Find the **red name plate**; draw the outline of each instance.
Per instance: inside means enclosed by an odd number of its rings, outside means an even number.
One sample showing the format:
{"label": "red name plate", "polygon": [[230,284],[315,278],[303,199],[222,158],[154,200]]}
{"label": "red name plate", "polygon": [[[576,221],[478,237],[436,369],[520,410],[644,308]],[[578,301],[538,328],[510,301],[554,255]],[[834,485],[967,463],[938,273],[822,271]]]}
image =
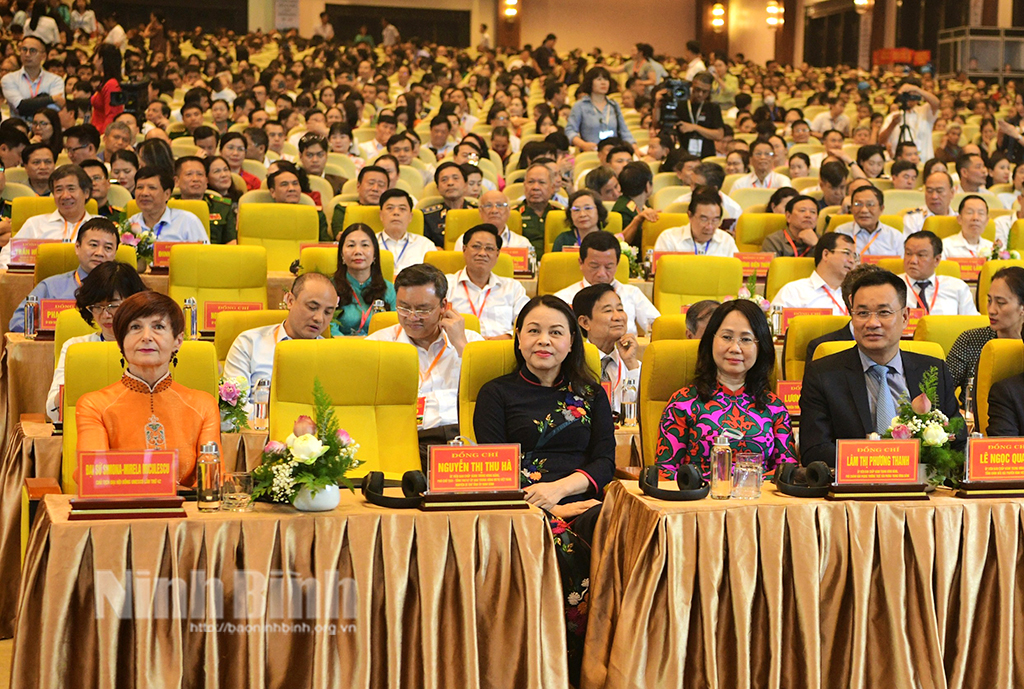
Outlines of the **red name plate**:
{"label": "red name plate", "polygon": [[478,492],[487,491],[514,491],[520,489],[520,447],[517,443],[467,446],[431,446],[429,465],[429,491],[439,493]]}
{"label": "red name plate", "polygon": [[261,310],[265,307],[261,303],[255,302],[235,302],[209,301],[204,304],[204,330],[215,330],[217,317],[219,313],[227,311],[256,311]]}
{"label": "red name plate", "polygon": [[651,268],[652,276],[656,271],[660,257],[664,256],[681,255],[687,255],[691,256],[696,254],[693,252],[663,251],[654,251],[652,254],[652,261]]}
{"label": "red name plate", "polygon": [[909,484],[918,483],[919,457],[919,440],[898,440],[885,439],[881,440],[837,440],[836,484]]}
{"label": "red name plate", "polygon": [[832,309],[826,308],[784,308],[782,311],[782,329],[784,334],[788,330],[788,326],[790,321],[793,317],[807,315],[833,315]]}
{"label": "red name plate", "polygon": [[54,243],[60,243],[60,240],[48,239],[20,239],[15,237],[10,240],[11,254],[9,265],[16,265],[35,266],[39,246],[43,244]]}
{"label": "red name plate", "polygon": [[80,497],[144,497],[175,496],[177,488],[178,450],[162,451],[151,450],[131,451],[78,451],[78,480]]}
{"label": "red name plate", "polygon": [[508,255],[512,259],[513,269],[514,273],[526,273],[530,272],[529,259],[529,249],[526,247],[507,247],[501,249],[501,253]]}
{"label": "red name plate", "polygon": [[900,256],[884,255],[862,255],[860,258],[860,262],[866,264],[878,264],[881,260],[886,259],[898,259],[902,260]]}
{"label": "red name plate", "polygon": [[55,330],[58,315],[62,312],[76,307],[76,300],[46,299],[40,300],[40,323],[38,329],[43,330],[51,331]]}
{"label": "red name plate", "polygon": [[925,310],[921,308],[912,308],[909,312],[909,317],[905,328],[902,334],[902,338],[912,338],[920,320],[925,314]]}
{"label": "red name plate", "polygon": [[777,395],[785,405],[788,412],[791,416],[800,416],[800,397],[802,389],[802,380],[796,380],[794,381],[778,381],[777,386]]}
{"label": "red name plate", "polygon": [[743,276],[754,275],[758,277],[766,277],[770,263],[774,256],[772,252],[738,252],[733,255],[740,260],[743,266]]}
{"label": "red name plate", "polygon": [[689,304],[683,304],[680,308],[680,313],[684,315],[687,313],[691,305]]}
{"label": "red name plate", "polygon": [[1024,438],[978,438],[969,440],[967,477],[971,481],[1024,481]]}
{"label": "red name plate", "polygon": [[318,247],[331,248],[336,250],[338,246],[338,242],[325,242],[321,243],[300,243],[300,251],[310,247]]}
{"label": "red name plate", "polygon": [[200,242],[182,242],[158,241],[154,243],[154,256],[152,266],[159,268],[164,268],[168,267],[171,253],[171,249],[174,245],[195,244]]}
{"label": "red name plate", "polygon": [[987,259],[983,257],[968,257],[966,258],[953,258],[952,260],[959,264],[961,272],[961,279],[965,281],[974,282],[978,281],[981,272],[981,268]]}
{"label": "red name plate", "polygon": [[580,249],[580,245],[564,245],[560,250],[561,252],[572,253],[579,253]]}

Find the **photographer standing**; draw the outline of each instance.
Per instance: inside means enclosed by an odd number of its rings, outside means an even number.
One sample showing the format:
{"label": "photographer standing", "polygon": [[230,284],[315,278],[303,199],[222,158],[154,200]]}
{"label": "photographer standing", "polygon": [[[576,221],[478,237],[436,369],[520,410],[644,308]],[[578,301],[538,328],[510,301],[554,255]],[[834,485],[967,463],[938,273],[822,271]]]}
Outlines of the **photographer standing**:
{"label": "photographer standing", "polygon": [[895,102],[901,106],[901,112],[889,114],[879,134],[879,143],[887,142],[889,151],[894,153],[896,146],[902,141],[912,141],[916,144],[922,160],[927,160],[933,157],[932,131],[940,105],[938,98],[933,94],[923,90],[917,80],[906,78],[898,90]]}
{"label": "photographer standing", "polygon": [[667,114],[674,108],[679,120],[675,126],[680,136],[680,148],[690,154],[702,158],[716,155],[714,142],[724,137],[724,126],[720,106],[709,100],[715,78],[706,70],[697,74],[691,83],[689,99],[674,104],[670,102],[672,97],[672,88],[661,94],[661,117],[663,123]]}

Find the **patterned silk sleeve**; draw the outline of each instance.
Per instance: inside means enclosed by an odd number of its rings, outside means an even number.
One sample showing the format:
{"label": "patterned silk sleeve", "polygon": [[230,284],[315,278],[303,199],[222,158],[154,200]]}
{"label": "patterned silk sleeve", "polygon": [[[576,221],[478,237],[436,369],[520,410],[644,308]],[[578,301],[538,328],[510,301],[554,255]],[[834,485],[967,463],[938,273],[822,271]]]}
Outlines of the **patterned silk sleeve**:
{"label": "patterned silk sleeve", "polygon": [[695,398],[691,393],[691,388],[686,387],[676,392],[670,399],[663,413],[659,426],[659,435],[656,451],[656,461],[661,477],[670,480],[674,480],[679,465],[688,461],[690,428],[692,421],[692,408]]}
{"label": "patterned silk sleeve", "polygon": [[767,472],[775,468],[780,464],[790,462],[796,462],[795,440],[792,431],[790,416],[783,403],[774,395],[770,395],[767,407],[768,413],[773,417],[773,431],[774,441],[771,456],[767,458],[764,469]]}

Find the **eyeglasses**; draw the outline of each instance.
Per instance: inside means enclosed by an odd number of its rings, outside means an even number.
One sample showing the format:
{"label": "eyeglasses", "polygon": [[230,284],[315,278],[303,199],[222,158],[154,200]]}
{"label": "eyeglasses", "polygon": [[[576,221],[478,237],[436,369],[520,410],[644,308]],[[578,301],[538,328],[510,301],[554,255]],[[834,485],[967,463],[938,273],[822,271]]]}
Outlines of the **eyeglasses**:
{"label": "eyeglasses", "polygon": [[769,158],[774,157],[774,152],[761,151],[753,153],[751,157],[758,158]]}
{"label": "eyeglasses", "polygon": [[848,249],[840,249],[838,250],[834,250],[832,253],[840,254],[848,258],[853,258],[851,259],[858,260],[858,255],[855,251]]}
{"label": "eyeglasses", "polygon": [[98,317],[105,312],[109,315],[113,316],[122,303],[120,302],[112,302],[114,303],[89,305],[87,308],[94,317]]}
{"label": "eyeglasses", "polygon": [[888,309],[882,309],[877,311],[864,310],[860,310],[852,312],[851,315],[854,320],[865,321],[869,319],[873,316],[877,317],[879,321],[888,321],[895,317],[896,312]]}
{"label": "eyeglasses", "polygon": [[574,213],[581,212],[585,212],[596,211],[596,207],[592,205],[590,206],[573,206],[569,209]]}
{"label": "eyeglasses", "polygon": [[495,203],[485,203],[480,205],[479,208],[482,210],[497,210],[504,209],[509,207],[509,203],[505,202]]}
{"label": "eyeglasses", "polygon": [[437,305],[428,309],[412,309],[401,306],[396,306],[396,312],[400,315],[407,318],[425,318],[431,315],[437,308]]}
{"label": "eyeglasses", "polygon": [[861,201],[859,202],[853,202],[852,207],[857,209],[862,208],[872,209],[877,208],[879,204],[875,201]]}
{"label": "eyeglasses", "polygon": [[750,336],[745,336],[737,338],[732,335],[726,334],[716,334],[716,338],[729,346],[737,342],[742,349],[747,349],[755,347],[757,344],[757,340]]}
{"label": "eyeglasses", "polygon": [[498,247],[494,246],[482,245],[477,243],[475,243],[466,247],[472,251],[489,254],[490,255],[499,253]]}

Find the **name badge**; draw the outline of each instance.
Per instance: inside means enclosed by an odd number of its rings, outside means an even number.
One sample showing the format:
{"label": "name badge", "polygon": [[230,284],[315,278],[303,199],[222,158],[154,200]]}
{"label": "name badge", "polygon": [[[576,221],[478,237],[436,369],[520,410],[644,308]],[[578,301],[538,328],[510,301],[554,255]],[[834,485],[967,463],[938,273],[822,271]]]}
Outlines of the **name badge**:
{"label": "name badge", "polygon": [[615,130],[607,129],[599,131],[599,140],[603,140],[607,138],[615,137]]}
{"label": "name badge", "polygon": [[703,148],[703,139],[695,137],[689,139],[687,149],[689,154],[699,156],[702,154]]}
{"label": "name badge", "polygon": [[426,399],[425,396],[419,396],[417,399],[417,427],[421,429],[423,425],[425,406]]}

